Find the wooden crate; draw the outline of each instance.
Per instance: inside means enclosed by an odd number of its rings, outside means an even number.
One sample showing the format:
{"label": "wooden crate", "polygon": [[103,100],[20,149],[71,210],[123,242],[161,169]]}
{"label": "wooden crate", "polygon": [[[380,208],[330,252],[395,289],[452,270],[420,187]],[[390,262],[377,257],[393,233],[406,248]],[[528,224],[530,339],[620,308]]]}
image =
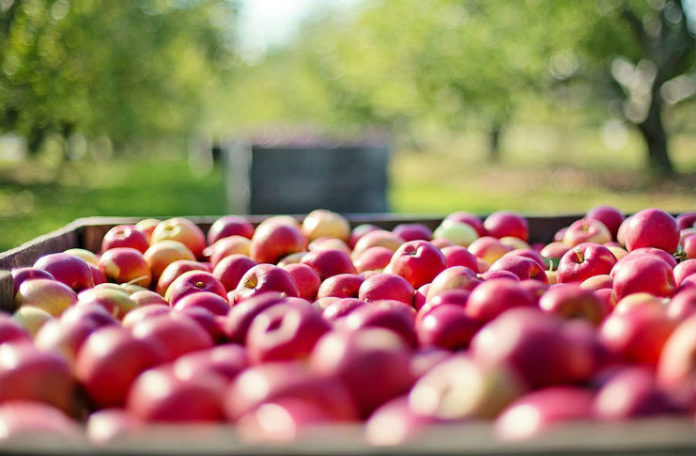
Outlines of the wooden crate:
{"label": "wooden crate", "polygon": [[[144,433],[99,449],[82,439],[67,441],[39,436],[0,443],[0,454],[79,455],[86,454],[141,455],[183,454],[218,455],[407,455],[564,455],[696,455],[696,428],[692,419],[670,418],[656,418],[616,424],[584,423],[564,425],[539,438],[525,442],[507,443],[495,439],[490,423],[475,422],[433,427],[425,431],[412,442],[394,447],[374,447],[366,444],[361,426],[330,427],[310,433],[292,444],[276,445],[263,445],[239,441],[232,427],[222,425],[186,427],[155,427]],[[104,234],[114,225],[137,222],[136,218],[91,217],[77,220],[67,226],[0,254],[0,310],[14,311],[10,270],[14,267],[31,265],[39,256],[75,247],[98,251]],[[389,230],[399,223],[420,222],[434,229],[441,221],[443,216],[384,214],[353,214],[347,216],[353,226],[369,222]],[[556,231],[578,219],[580,215],[527,216],[531,242],[549,242]],[[217,217],[191,217],[205,232]],[[258,224],[264,217],[248,216],[252,224]]]}

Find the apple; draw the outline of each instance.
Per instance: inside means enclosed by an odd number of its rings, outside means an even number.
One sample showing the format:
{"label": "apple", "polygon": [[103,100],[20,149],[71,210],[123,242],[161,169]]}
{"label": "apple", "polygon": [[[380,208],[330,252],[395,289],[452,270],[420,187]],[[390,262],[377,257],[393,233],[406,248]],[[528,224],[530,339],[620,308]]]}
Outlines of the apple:
{"label": "apple", "polygon": [[459,246],[448,246],[441,250],[446,260],[446,267],[459,266],[464,266],[469,268],[475,272],[479,272],[479,259],[468,250],[467,248]]}
{"label": "apple", "polygon": [[353,249],[360,238],[369,232],[374,231],[380,230],[380,228],[372,224],[360,224],[353,228],[350,235],[348,242],[348,246]]}
{"label": "apple", "polygon": [[[39,436],[48,440],[54,445],[68,444],[80,439],[80,430],[78,425],[62,411],[50,405],[33,401],[18,400],[0,404],[0,440],[8,451],[12,446],[12,444],[5,446],[5,442],[26,442],[29,438],[33,442]],[[25,449],[30,445],[23,445]]]}
{"label": "apple", "polygon": [[516,275],[520,280],[533,279],[541,281],[545,283],[548,281],[544,267],[540,266],[538,262],[525,256],[517,255],[511,255],[507,254],[492,264],[487,272],[488,273],[500,270],[509,271]]}
{"label": "apple", "polygon": [[675,252],[679,244],[679,232],[676,221],[671,215],[659,209],[649,208],[638,212],[630,217],[626,222],[626,227],[624,230],[625,244],[628,250],[631,251],[641,247],[657,247],[671,254]]}
{"label": "apple", "polygon": [[382,300],[395,300],[403,302],[409,305],[413,305],[414,295],[414,290],[410,283],[402,277],[394,274],[386,273],[377,273],[364,280],[359,289],[358,298],[363,301],[368,302]]}
{"label": "apple", "polygon": [[462,290],[471,291],[481,284],[482,282],[477,276],[475,272],[464,266],[452,266],[441,271],[432,281],[428,288],[428,292],[426,298],[426,302],[431,300],[436,296],[448,291],[455,290]]}
{"label": "apple", "polygon": [[261,263],[251,268],[242,276],[236,289],[230,292],[230,302],[237,303],[241,302],[246,299],[271,291],[277,291],[289,297],[299,297],[299,292],[297,286],[292,276],[285,270],[279,267],[269,264]]}
{"label": "apple", "polygon": [[330,324],[322,318],[321,313],[310,306],[282,304],[269,307],[257,315],[251,323],[246,336],[246,344],[250,360],[254,363],[259,363],[273,361],[284,361],[308,358],[318,339],[331,329]]}
{"label": "apple", "polygon": [[600,340],[610,353],[628,362],[656,366],[658,362],[664,345],[676,327],[676,323],[668,317],[664,308],[650,305],[638,305],[630,308],[623,312],[614,312],[607,317],[599,328],[599,334]]}
{"label": "apple", "polygon": [[598,274],[589,277],[580,283],[580,287],[589,290],[593,291],[597,291],[603,289],[613,289],[613,280],[609,274]]}
{"label": "apple", "polygon": [[31,342],[31,337],[24,327],[20,325],[17,321],[13,320],[10,315],[0,311],[0,345],[6,342]]}
{"label": "apple", "polygon": [[375,246],[366,249],[359,253],[354,259],[354,265],[358,273],[373,270],[382,271],[390,262],[394,252],[386,247],[379,246]]}
{"label": "apple", "polygon": [[167,361],[171,361],[186,353],[213,347],[214,341],[208,332],[192,318],[181,313],[173,312],[168,314],[154,316],[140,321],[133,326],[131,331],[133,336],[157,347]]}
{"label": "apple", "polygon": [[603,244],[612,240],[611,232],[600,220],[583,218],[572,223],[565,232],[562,242],[568,246],[573,247],[583,243],[588,243]]}
{"label": "apple", "polygon": [[203,251],[206,246],[206,239],[201,229],[193,222],[185,218],[180,217],[176,217],[159,222],[151,234],[150,244],[153,245],[165,240],[171,240],[180,242],[186,246],[193,254],[197,258],[203,258]]}
{"label": "apple", "polygon": [[494,271],[489,270],[479,275],[481,279],[485,281],[492,279],[505,279],[512,280],[516,282],[521,281],[519,277],[511,271],[500,269]]}
{"label": "apple", "polygon": [[392,232],[400,237],[406,242],[410,241],[419,240],[430,241],[433,236],[432,229],[421,223],[402,223],[396,225],[392,230]]}
{"label": "apple", "polygon": [[221,421],[223,417],[223,412],[220,400],[224,390],[224,382],[217,376],[203,374],[184,380],[174,375],[171,366],[160,366],[143,372],[136,379],[129,390],[126,402],[126,408],[132,415],[145,422],[193,423],[198,422],[212,422]]}
{"label": "apple", "polygon": [[231,236],[222,238],[204,249],[204,255],[209,258],[209,260],[213,268],[224,258],[231,255],[238,254],[249,257],[250,253],[251,240],[242,236],[233,235]]}
{"label": "apple", "polygon": [[161,220],[152,218],[147,218],[138,221],[135,225],[136,229],[145,235],[145,236],[149,243],[151,240],[152,234],[157,225],[161,222]]}
{"label": "apple", "polygon": [[62,252],[64,253],[72,255],[82,259],[90,265],[97,266],[98,262],[99,256],[89,250],[81,248],[71,248]]}
{"label": "apple", "polygon": [[40,308],[32,306],[22,306],[13,313],[12,318],[18,324],[34,339],[40,328],[46,324],[46,323],[55,319],[50,313]]}
{"label": "apple", "polygon": [[474,335],[481,328],[481,323],[468,315],[462,306],[449,304],[442,304],[431,309],[421,318],[417,321],[416,330],[419,346],[424,347],[437,347],[453,351],[461,350],[468,348],[470,342]]}
{"label": "apple", "polygon": [[616,264],[612,269],[610,274],[613,281],[613,290],[619,300],[629,294],[641,292],[647,292],[659,297],[669,297],[673,295],[676,289],[672,268],[663,260],[655,256],[647,254],[641,254],[630,258],[626,257]]}
{"label": "apple", "polygon": [[175,310],[181,310],[189,308],[202,308],[214,315],[227,315],[230,309],[229,301],[218,294],[206,291],[203,291],[195,293],[189,294],[177,300],[174,306]]}
{"label": "apple", "polygon": [[414,300],[413,305],[416,310],[420,310],[426,303],[427,296],[430,284],[425,284],[415,290],[414,295]]}
{"label": "apple", "polygon": [[307,249],[307,240],[304,235],[296,224],[285,223],[278,221],[272,221],[272,219],[268,219],[262,224],[257,227],[251,241],[250,248],[250,257],[258,263],[266,263],[275,264],[282,258],[292,253],[304,251]]}
{"label": "apple", "polygon": [[454,245],[466,247],[475,241],[479,236],[475,229],[471,227],[468,223],[444,220],[433,232],[433,236],[434,240],[440,239],[444,239],[451,242]]}
{"label": "apple", "polygon": [[120,323],[106,308],[96,303],[92,303],[71,307],[64,311],[60,318],[61,321],[70,323],[78,321],[87,322],[98,327],[110,325],[116,325]]}
{"label": "apple", "polygon": [[131,283],[146,287],[150,285],[152,278],[152,274],[148,265],[142,253],[138,250],[128,247],[115,247],[104,252],[99,260],[98,266],[100,270],[108,280],[118,283]]}
{"label": "apple", "polygon": [[253,237],[254,229],[251,223],[244,217],[236,215],[226,215],[215,220],[209,229],[207,235],[207,244],[212,245],[221,239],[233,236],[238,236],[250,239]]}
{"label": "apple", "polygon": [[137,307],[141,307],[151,305],[168,305],[167,301],[159,294],[150,290],[142,290],[134,292],[130,296],[131,300],[135,302]]}
{"label": "apple", "polygon": [[670,393],[678,402],[692,409],[696,398],[696,341],[694,335],[696,331],[696,316],[692,314],[678,325],[665,341],[657,363],[657,381],[659,386]]}
{"label": "apple", "polygon": [[320,209],[316,209],[307,214],[302,223],[302,231],[310,242],[323,236],[339,239],[343,241],[348,241],[350,237],[351,231],[350,226],[346,218],[339,214],[328,210]]}
{"label": "apple", "polygon": [[293,278],[297,286],[300,297],[309,301],[313,301],[317,295],[318,290],[322,281],[316,271],[306,264],[300,263],[285,265],[283,267]]}
{"label": "apple", "polygon": [[140,321],[160,315],[169,314],[173,309],[168,303],[164,305],[156,304],[137,308],[128,313],[122,320],[122,326],[125,328],[131,329]]}
{"label": "apple", "polygon": [[607,308],[611,310],[615,308],[617,304],[617,300],[615,294],[611,288],[601,288],[603,289],[594,290],[596,296],[602,300]]}
{"label": "apple", "polygon": [[360,287],[364,281],[363,277],[355,274],[339,274],[328,278],[321,283],[317,292],[316,296],[318,299],[326,297],[351,298],[358,298]]}
{"label": "apple", "polygon": [[368,249],[368,248],[378,246],[383,247],[395,252],[405,241],[397,235],[389,231],[381,229],[370,231],[362,235],[353,248],[353,258],[358,257],[360,253]]}
{"label": "apple", "polygon": [[13,268],[11,272],[13,283],[13,297],[17,294],[20,286],[24,281],[34,279],[43,279],[56,280],[49,272],[31,267],[21,267],[19,268]]}
{"label": "apple", "polygon": [[416,382],[409,394],[409,408],[418,414],[428,416],[442,420],[489,419],[495,418],[505,407],[525,392],[526,387],[513,370],[503,365],[485,365],[465,354],[458,353],[439,363]]}
{"label": "apple", "polygon": [[102,306],[106,310],[115,318],[122,320],[126,314],[137,307],[137,303],[131,299],[127,292],[120,287],[107,286],[112,284],[104,284],[90,289],[79,292],[76,306],[90,305],[95,304]]}
{"label": "apple", "polygon": [[618,231],[625,218],[624,214],[614,207],[606,205],[599,205],[601,206],[596,206],[587,211],[585,218],[589,220],[598,220],[608,229],[613,239],[616,239]]}
{"label": "apple", "polygon": [[649,368],[642,366],[628,366],[619,369],[611,375],[596,394],[593,407],[595,416],[604,420],[624,420],[633,418],[668,414],[681,411],[659,387],[654,374]]}
{"label": "apple", "polygon": [[549,262],[557,266],[563,256],[571,248],[562,242],[558,241],[555,241],[545,245],[539,252],[542,257]]}
{"label": "apple", "polygon": [[380,328],[368,328],[356,331],[344,332],[333,331],[326,334],[318,341],[310,357],[309,363],[312,371],[322,378],[338,381],[346,387],[356,404],[361,417],[366,418],[378,407],[389,400],[407,392],[415,381],[409,373],[412,354],[411,348],[394,332]]}
{"label": "apple", "polygon": [[455,305],[463,308],[467,305],[470,292],[464,289],[455,289],[442,292],[429,299],[417,310],[416,319],[416,325],[418,326],[426,315],[433,309],[442,305]]}
{"label": "apple", "polygon": [[315,251],[332,249],[333,250],[339,250],[349,254],[353,251],[348,246],[345,241],[337,238],[327,237],[320,237],[310,242],[308,246],[308,251]]}
{"label": "apple", "polygon": [[42,350],[57,353],[63,356],[70,366],[73,369],[79,351],[87,337],[99,327],[96,323],[87,319],[83,320],[64,321],[56,319],[49,321],[40,328],[36,335],[34,343],[36,347]]}
{"label": "apple", "polygon": [[271,306],[286,302],[285,296],[279,292],[264,292],[235,304],[230,311],[223,325],[223,331],[230,342],[241,344],[245,342],[247,333],[250,325],[254,318],[264,310]]}
{"label": "apple", "polygon": [[108,230],[102,239],[101,248],[102,252],[118,247],[126,247],[135,249],[142,253],[144,253],[149,247],[149,241],[145,234],[137,229],[134,225],[117,225]]}
{"label": "apple", "polygon": [[672,268],[677,267],[677,261],[672,255],[661,249],[653,247],[640,247],[642,248],[637,248],[626,254],[624,258],[630,257],[631,258],[641,254],[647,254],[658,257],[664,261]]}
{"label": "apple", "polygon": [[625,296],[619,301],[617,303],[614,309],[614,313],[624,313],[635,307],[642,306],[651,306],[660,309],[664,309],[666,300],[668,299],[656,297],[649,293],[642,292],[638,293],[635,293]]}
{"label": "apple", "polygon": [[685,289],[678,291],[670,300],[666,307],[667,317],[676,321],[681,321],[696,313],[696,288],[685,288]]}
{"label": "apple", "polygon": [[610,312],[604,301],[597,297],[593,291],[581,288],[578,284],[572,283],[565,283],[551,288],[543,294],[539,301],[539,307],[546,312],[567,319],[580,318],[596,326],[599,325]]}
{"label": "apple", "polygon": [[580,387],[566,386],[555,386],[525,394],[509,405],[497,418],[495,422],[495,434],[504,441],[517,441],[529,439],[550,431],[556,426],[570,422],[579,421],[590,421],[593,417],[593,407],[594,395],[592,391]]}
{"label": "apple", "polygon": [[464,223],[468,224],[475,229],[479,237],[485,236],[487,234],[482,220],[476,215],[472,213],[466,212],[456,212],[448,214],[445,220],[450,221]]}
{"label": "apple", "polygon": [[696,226],[696,212],[685,212],[677,216],[676,220],[679,230],[690,228]]}
{"label": "apple", "polygon": [[366,328],[383,328],[392,331],[403,339],[408,344],[415,348],[419,345],[415,328],[415,321],[416,313],[413,307],[400,301],[390,300],[373,301],[367,305],[360,306],[352,311],[345,318],[341,320],[342,328],[354,331]]}
{"label": "apple", "polygon": [[309,370],[304,362],[270,362],[253,366],[241,372],[235,379],[225,393],[223,400],[225,411],[229,421],[235,422],[242,416],[264,404],[290,399],[297,399],[313,403],[327,411],[333,416],[342,421],[351,421],[357,419],[357,410],[352,398],[345,386],[338,380],[331,378],[321,378]]}
{"label": "apple", "polygon": [[41,256],[34,264],[33,268],[44,270],[51,274],[56,280],[65,284],[76,292],[93,286],[92,274],[87,262],[73,255],[64,253],[55,253]]}
{"label": "apple", "polygon": [[526,219],[520,215],[516,213],[508,211],[498,211],[489,215],[484,221],[484,227],[488,235],[499,239],[505,237],[514,237],[526,242],[529,238],[528,231],[528,227]]}
{"label": "apple", "polygon": [[467,248],[469,252],[476,256],[476,257],[485,261],[489,264],[491,264],[513,249],[501,243],[500,240],[491,236],[484,236],[472,242]]}
{"label": "apple", "polygon": [[504,256],[519,256],[527,258],[532,260],[538,264],[541,268],[545,269],[547,266],[546,262],[539,252],[529,247],[525,248],[515,249],[505,254]]}
{"label": "apple", "polygon": [[475,288],[469,296],[465,309],[467,315],[481,323],[485,323],[493,320],[507,310],[518,307],[536,307],[536,299],[526,290],[520,286],[517,282],[506,279],[490,279],[485,281]]}
{"label": "apple", "polygon": [[245,255],[237,254],[232,254],[220,260],[216,265],[212,273],[223,285],[228,292],[234,290],[238,285],[240,280],[248,270],[257,265],[255,261]]}
{"label": "apple", "polygon": [[366,305],[366,303],[356,298],[341,298],[332,302],[325,307],[322,312],[324,319],[330,322],[335,322],[340,319],[347,316],[359,307]]}
{"label": "apple", "polygon": [[68,308],[77,302],[78,298],[74,291],[64,283],[50,279],[36,278],[22,281],[15,296],[15,305],[19,307],[32,306],[43,310],[54,316],[59,316]]}
{"label": "apple", "polygon": [[365,425],[365,437],[370,445],[379,446],[395,446],[415,441],[433,425],[439,424],[443,422],[433,417],[421,415],[413,411],[409,405],[408,396],[404,395],[391,400],[381,406],[370,416]]}
{"label": "apple", "polygon": [[582,282],[591,277],[609,274],[617,261],[609,249],[601,245],[594,243],[582,243],[571,248],[563,255],[558,265],[558,282],[562,283],[577,282]]}
{"label": "apple", "polygon": [[153,281],[158,281],[164,270],[172,263],[178,260],[196,261],[196,258],[189,248],[180,242],[173,240],[164,240],[150,246],[144,254],[144,258],[152,273],[152,277]]}
{"label": "apple", "polygon": [[687,259],[692,259],[696,258],[696,234],[692,234],[685,237],[682,244],[684,253]]}
{"label": "apple", "polygon": [[197,270],[198,271],[203,271],[210,272],[210,269],[203,263],[198,262],[194,260],[175,260],[166,266],[160,275],[155,288],[156,292],[163,296],[164,296],[167,290],[173,281],[185,272]]}
{"label": "apple", "polygon": [[516,237],[512,236],[506,236],[499,239],[502,244],[510,249],[510,250],[529,249],[531,248],[529,244],[525,241]]}
{"label": "apple", "polygon": [[183,273],[173,281],[167,289],[164,298],[169,302],[170,306],[175,306],[177,301],[188,295],[205,291],[215,293],[227,301],[227,292],[223,284],[214,275],[209,272],[203,271],[192,270]]}
{"label": "apple", "polygon": [[220,376],[229,382],[234,379],[249,366],[249,357],[247,351],[243,346],[235,344],[224,344],[205,350],[198,351],[186,354],[179,357],[172,366],[173,372],[175,376],[183,380],[187,380],[202,373]]}
{"label": "apple", "polygon": [[142,431],[143,427],[143,423],[137,418],[123,409],[115,408],[108,408],[95,411],[89,415],[86,425],[86,436],[89,442],[96,445],[107,445],[135,434]]}
{"label": "apple", "polygon": [[332,276],[339,274],[356,274],[357,272],[349,255],[345,251],[334,249],[328,249],[326,250],[310,251],[305,254],[300,261],[303,264],[310,266],[319,276],[322,282]]}
{"label": "apple", "polygon": [[67,361],[59,354],[40,350],[29,343],[21,342],[17,343],[5,343],[0,345],[0,403],[11,401],[35,401],[49,404],[68,412],[72,410],[74,382]]}
{"label": "apple", "polygon": [[398,275],[406,279],[414,289],[432,281],[437,275],[447,267],[447,260],[442,252],[430,243],[422,240],[407,241],[399,247],[393,255],[384,272]]}

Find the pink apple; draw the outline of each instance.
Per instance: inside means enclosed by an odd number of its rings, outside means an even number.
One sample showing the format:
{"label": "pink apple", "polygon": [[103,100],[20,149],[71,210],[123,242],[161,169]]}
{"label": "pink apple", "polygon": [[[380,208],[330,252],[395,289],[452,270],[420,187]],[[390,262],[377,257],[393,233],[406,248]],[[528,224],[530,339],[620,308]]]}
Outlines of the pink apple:
{"label": "pink apple", "polygon": [[475,272],[479,272],[478,267],[478,259],[467,248],[459,246],[450,246],[442,249],[442,252],[446,260],[446,267],[459,266],[463,266],[467,267]]}
{"label": "pink apple", "polygon": [[244,300],[234,305],[228,314],[223,326],[223,330],[230,342],[241,344],[245,342],[247,333],[250,325],[254,318],[264,310],[271,306],[286,302],[284,295],[279,292],[265,292]]}
{"label": "pink apple", "polygon": [[675,252],[679,243],[679,232],[676,221],[671,215],[659,209],[650,208],[640,211],[630,217],[624,230],[625,244],[628,250],[631,251],[641,247],[656,247],[664,250],[671,254]]}
{"label": "pink apple", "polygon": [[174,375],[183,380],[187,380],[202,373],[220,376],[228,381],[230,381],[237,377],[241,372],[249,366],[249,359],[247,351],[243,346],[235,344],[224,344],[205,350],[193,352],[182,356],[177,359],[172,366]]}
{"label": "pink apple", "polygon": [[355,274],[339,274],[324,280],[320,285],[316,297],[319,298],[329,297],[348,298],[358,298],[360,287],[364,281],[363,277]]}
{"label": "pink apple", "polygon": [[308,358],[318,339],[331,329],[330,324],[323,319],[321,313],[310,306],[306,306],[284,304],[272,306],[257,315],[252,322],[246,335],[246,344],[250,359],[254,363],[273,361],[283,361]]}
{"label": "pink apple", "polygon": [[448,304],[444,304],[433,308],[418,321],[416,328],[419,345],[425,347],[438,347],[453,351],[464,349],[468,348],[470,342],[474,335],[481,328],[481,323],[468,315],[462,306]]}
{"label": "pink apple", "polygon": [[0,311],[0,345],[6,342],[31,342],[31,335],[18,323],[12,319],[10,315]]}
{"label": "pink apple", "polygon": [[102,252],[118,247],[127,247],[135,249],[143,253],[149,248],[149,242],[147,237],[133,225],[118,225],[111,228],[104,236],[101,245]]}
{"label": "pink apple", "polygon": [[677,261],[672,255],[661,249],[653,247],[640,247],[642,248],[637,248],[626,254],[621,260],[624,260],[624,258],[631,258],[641,254],[647,254],[658,257],[664,261],[672,268],[677,267]]}
{"label": "pink apple", "polygon": [[313,301],[317,295],[321,280],[317,272],[308,265],[301,263],[297,263],[284,266],[283,267],[293,278],[297,286],[300,297],[309,301]]}
{"label": "pink apple", "polygon": [[505,211],[498,211],[489,215],[484,221],[484,227],[488,235],[499,239],[508,236],[514,237],[522,240],[526,242],[529,236],[527,222],[525,218],[516,213]]}
{"label": "pink apple", "polygon": [[174,306],[175,310],[181,310],[193,307],[194,308],[202,308],[214,315],[227,315],[230,309],[230,305],[226,298],[224,298],[218,294],[205,291],[189,294],[177,300]]}
{"label": "pink apple", "polygon": [[616,264],[613,268],[610,275],[613,281],[613,290],[619,300],[629,294],[641,292],[646,292],[659,297],[669,297],[674,294],[676,287],[674,280],[672,269],[666,262],[659,258],[648,254],[641,254],[630,258],[626,257]]}
{"label": "pink apple", "polygon": [[33,265],[34,268],[43,270],[49,273],[58,281],[63,283],[77,292],[84,289],[92,287],[94,285],[91,271],[87,262],[76,256],[64,253],[56,253],[41,256]]}
{"label": "pink apple", "polygon": [[392,232],[400,237],[405,241],[410,241],[419,240],[430,241],[432,238],[432,230],[424,224],[418,223],[403,223],[395,226],[392,230]]}
{"label": "pink apple", "polygon": [[299,297],[299,292],[296,284],[290,273],[279,267],[270,264],[262,263],[251,268],[242,276],[236,289],[230,292],[230,302],[237,303],[266,292],[273,291],[279,292],[289,297]]}
{"label": "pink apple", "polygon": [[257,265],[256,262],[247,256],[239,254],[233,254],[221,259],[215,266],[213,272],[213,276],[217,278],[228,292],[234,290],[238,285],[240,280],[248,270]]}
{"label": "pink apple", "polygon": [[167,304],[164,305],[156,304],[143,307],[139,307],[131,311],[123,319],[122,324],[126,329],[131,329],[141,321],[157,316],[168,314],[174,309]]}
{"label": "pink apple", "polygon": [[340,239],[329,237],[321,237],[316,239],[309,243],[308,248],[309,251],[327,250],[329,249],[336,250],[340,250],[348,254],[350,254],[352,251],[344,241]]}
{"label": "pink apple", "polygon": [[597,291],[603,289],[613,289],[613,280],[609,274],[600,274],[589,277],[580,283],[580,287],[588,290]]}
{"label": "pink apple", "polygon": [[28,343],[18,342],[20,343],[4,343],[0,345],[0,403],[12,401],[33,401],[47,403],[68,412],[72,411],[74,383],[68,362],[59,354],[41,350]]}
{"label": "pink apple", "polygon": [[533,279],[542,281],[544,283],[548,282],[544,267],[540,266],[537,261],[531,259],[520,255],[508,255],[510,254],[504,256],[491,265],[487,273],[489,273],[500,270],[509,271],[516,275],[520,280]]}
{"label": "pink apple", "polygon": [[690,228],[696,226],[696,212],[686,212],[677,216],[676,220],[679,230]]}
{"label": "pink apple", "polygon": [[367,302],[381,300],[395,300],[403,302],[409,305],[413,305],[414,295],[414,290],[410,283],[402,277],[394,274],[384,273],[377,273],[364,280],[359,289],[358,298],[363,301]]}
{"label": "pink apple", "polygon": [[304,251],[307,249],[307,240],[298,226],[288,223],[270,221],[263,225],[258,226],[251,241],[250,250],[250,257],[258,263],[267,263],[274,264],[284,257],[292,253]]}
{"label": "pink apple", "polygon": [[573,247],[567,251],[559,261],[557,277],[559,283],[582,282],[594,276],[609,274],[617,261],[615,257],[609,249],[599,244],[593,243],[583,243]]}
{"label": "pink apple", "polygon": [[208,258],[213,268],[224,258],[231,255],[238,254],[249,256],[251,242],[248,238],[240,236],[229,236],[221,239],[209,246],[204,251],[204,255]]}
{"label": "pink apple", "polygon": [[418,344],[417,335],[415,329],[415,321],[416,313],[412,306],[405,304],[401,301],[389,300],[382,300],[373,302],[355,309],[341,321],[342,327],[353,331],[368,328],[383,328],[392,331],[403,339],[408,344],[415,348]]}
{"label": "pink apple", "polygon": [[467,267],[461,266],[453,266],[445,269],[435,277],[428,288],[428,293],[426,297],[426,301],[430,301],[436,296],[445,292],[453,290],[461,290],[472,291],[483,282],[477,277],[476,273]]}
{"label": "pink apple", "polygon": [[571,247],[584,243],[590,243],[603,244],[612,240],[612,236],[610,231],[601,221],[594,219],[589,219],[583,218],[572,223],[567,229],[564,234],[563,243]]}
{"label": "pink apple", "polygon": [[354,265],[357,271],[360,272],[375,270],[381,271],[389,264],[394,252],[386,247],[375,246],[366,249],[358,254],[354,259]]}
{"label": "pink apple", "polygon": [[156,290],[160,295],[164,296],[171,283],[182,274],[189,271],[203,271],[210,272],[209,268],[204,264],[193,260],[175,260],[164,268],[158,280],[156,286]]}
{"label": "pink apple", "polygon": [[361,224],[352,229],[348,242],[348,246],[353,249],[360,238],[369,232],[375,231],[382,229],[372,224]]}
{"label": "pink apple", "polygon": [[521,281],[517,275],[510,271],[502,269],[492,270],[494,271],[489,270],[479,275],[481,279],[485,281],[493,279],[505,279],[512,280],[517,282]]}
{"label": "pink apple", "polygon": [[349,255],[345,251],[334,249],[311,251],[305,254],[301,259],[301,263],[310,266],[319,276],[322,281],[332,276],[339,274],[355,274],[357,272]]}
{"label": "pink apple", "polygon": [[696,258],[696,234],[692,234],[685,237],[682,244],[683,249],[684,253],[688,259],[692,259]]}
{"label": "pink apple", "polygon": [[[321,378],[332,379],[341,383],[346,387],[360,410],[360,417],[366,417],[385,402],[407,392],[415,380],[408,374],[412,355],[410,347],[399,336],[388,330],[379,328],[370,328],[357,331],[343,332],[332,331],[323,336],[318,342],[310,358],[310,368]],[[379,378],[378,384],[374,383]]]}
{"label": "pink apple", "polygon": [[193,221],[181,217],[177,217],[162,221],[156,226],[151,235],[150,244],[152,245],[165,240],[171,240],[180,242],[186,246],[193,254],[197,258],[203,258],[203,251],[206,246],[206,239],[201,229]]}
{"label": "pink apple", "polygon": [[325,319],[330,322],[334,322],[348,315],[358,308],[366,304],[366,303],[356,298],[340,298],[327,305],[323,310],[322,314]]}
{"label": "pink apple", "polygon": [[37,279],[44,279],[55,280],[52,274],[48,272],[43,270],[30,267],[24,267],[20,268],[13,268],[11,272],[13,283],[13,295],[14,297],[17,293],[21,284],[26,280]]}
{"label": "pink apple", "polygon": [[597,220],[604,224],[608,229],[613,239],[616,239],[617,233],[625,217],[619,210],[614,207],[606,205],[603,205],[594,207],[587,211],[585,218],[591,220]]}
{"label": "pink apple", "polygon": [[555,264],[557,264],[565,253],[571,248],[562,242],[559,241],[555,241],[545,245],[539,252],[542,257],[548,260],[554,260]]}
{"label": "pink apple", "polygon": [[[25,442],[35,440],[37,435],[50,440],[53,445],[68,444],[80,439],[80,430],[78,424],[58,409],[50,405],[39,402],[21,400],[23,401],[12,401],[0,404],[0,442]],[[11,443],[4,447],[8,450],[13,447]],[[24,449],[30,446],[25,444]]]}
{"label": "pink apple", "polygon": [[165,299],[169,302],[170,306],[175,306],[177,301],[190,294],[205,291],[214,293],[227,300],[227,292],[224,286],[214,275],[209,272],[192,270],[184,273],[175,279],[167,289],[165,295]]}
{"label": "pink apple", "polygon": [[136,303],[137,307],[141,307],[151,305],[168,305],[167,301],[159,294],[150,290],[143,290],[134,292],[130,296],[131,300],[132,300]]}
{"label": "pink apple", "polygon": [[173,312],[169,314],[155,316],[141,321],[135,324],[132,329],[133,336],[157,347],[167,361],[171,361],[186,353],[211,347],[214,341],[208,332],[192,318],[177,312]]}
{"label": "pink apple", "polygon": [[687,288],[677,292],[670,300],[666,307],[666,311],[669,318],[676,321],[682,321],[694,314],[696,314],[696,288]]}
{"label": "pink apple", "polygon": [[55,320],[49,321],[40,328],[37,334],[34,342],[36,347],[45,351],[50,351],[62,355],[73,369],[79,351],[87,337],[99,327],[96,323],[87,319],[84,320],[75,320],[71,321]]}
{"label": "pink apple", "polygon": [[240,236],[249,239],[253,238],[254,229],[251,223],[244,217],[235,215],[226,215],[215,220],[208,231],[207,236],[207,241],[209,245],[213,245],[220,239],[232,236]]}
{"label": "pink apple", "polygon": [[471,243],[467,248],[469,252],[476,256],[476,257],[485,261],[489,264],[491,264],[513,249],[501,243],[500,240],[491,236],[484,236]]}
{"label": "pink apple", "polygon": [[490,279],[485,281],[472,291],[467,301],[466,310],[467,315],[479,322],[484,323],[491,321],[507,310],[517,307],[532,307],[536,306],[536,300],[531,294],[517,283],[506,279]]}
{"label": "pink apple", "polygon": [[476,215],[472,213],[466,212],[455,212],[449,214],[444,220],[469,224],[477,233],[479,237],[485,236],[487,234],[482,220]]}
{"label": "pink apple", "polygon": [[657,365],[657,378],[659,386],[672,394],[675,399],[691,408],[696,400],[696,390],[694,386],[696,382],[696,339],[694,335],[696,331],[696,315],[691,315],[679,324],[666,340],[662,349]]}
{"label": "pink apple", "polygon": [[580,318],[594,325],[599,325],[610,312],[604,301],[597,297],[593,291],[581,288],[578,284],[561,284],[551,288],[545,292],[539,301],[539,307],[544,311],[566,319]]}
{"label": "pink apple", "polygon": [[387,248],[393,252],[397,250],[400,245],[404,243],[404,240],[394,233],[381,229],[366,232],[356,243],[353,249],[353,257],[355,258],[362,252],[371,247],[379,246]]}
{"label": "pink apple", "polygon": [[409,241],[401,245],[393,255],[389,264],[385,269],[385,272],[397,275],[404,277],[414,289],[432,281],[437,275],[447,267],[447,261],[443,253],[429,242],[421,240]]}

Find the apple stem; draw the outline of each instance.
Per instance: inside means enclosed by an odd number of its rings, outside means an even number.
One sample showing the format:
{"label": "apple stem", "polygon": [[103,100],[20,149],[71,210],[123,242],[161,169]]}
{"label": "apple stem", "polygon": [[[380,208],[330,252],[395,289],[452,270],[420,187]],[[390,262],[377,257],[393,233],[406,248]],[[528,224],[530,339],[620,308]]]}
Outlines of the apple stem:
{"label": "apple stem", "polygon": [[582,250],[576,249],[575,252],[577,258],[580,263],[581,263],[584,261],[584,257],[581,251]]}

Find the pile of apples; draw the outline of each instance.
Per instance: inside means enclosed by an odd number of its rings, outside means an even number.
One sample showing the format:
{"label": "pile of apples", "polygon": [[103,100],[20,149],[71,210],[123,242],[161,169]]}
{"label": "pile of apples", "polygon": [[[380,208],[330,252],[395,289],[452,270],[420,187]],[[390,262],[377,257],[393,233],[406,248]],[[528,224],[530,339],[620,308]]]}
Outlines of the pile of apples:
{"label": "pile of apples", "polygon": [[301,220],[286,216],[273,216],[254,227],[244,217],[230,215],[219,218],[206,233],[189,219],[146,220],[108,230],[98,254],[80,248],[42,256],[33,266],[14,269],[15,314],[0,314],[0,440],[39,432],[102,443],[143,432],[153,423],[231,423],[241,439],[256,442],[288,442],[321,425],[361,424],[370,444],[391,445],[413,439],[431,426],[489,419],[500,440],[528,439],[573,421],[613,421],[668,414],[694,420],[696,395],[696,212],[674,216],[651,207],[626,218],[615,208],[601,205],[558,233],[549,244],[530,244],[526,218],[503,210],[484,218],[462,212],[449,214],[434,232],[421,223],[401,224],[390,231],[368,224],[353,227],[338,213],[317,209]]}

